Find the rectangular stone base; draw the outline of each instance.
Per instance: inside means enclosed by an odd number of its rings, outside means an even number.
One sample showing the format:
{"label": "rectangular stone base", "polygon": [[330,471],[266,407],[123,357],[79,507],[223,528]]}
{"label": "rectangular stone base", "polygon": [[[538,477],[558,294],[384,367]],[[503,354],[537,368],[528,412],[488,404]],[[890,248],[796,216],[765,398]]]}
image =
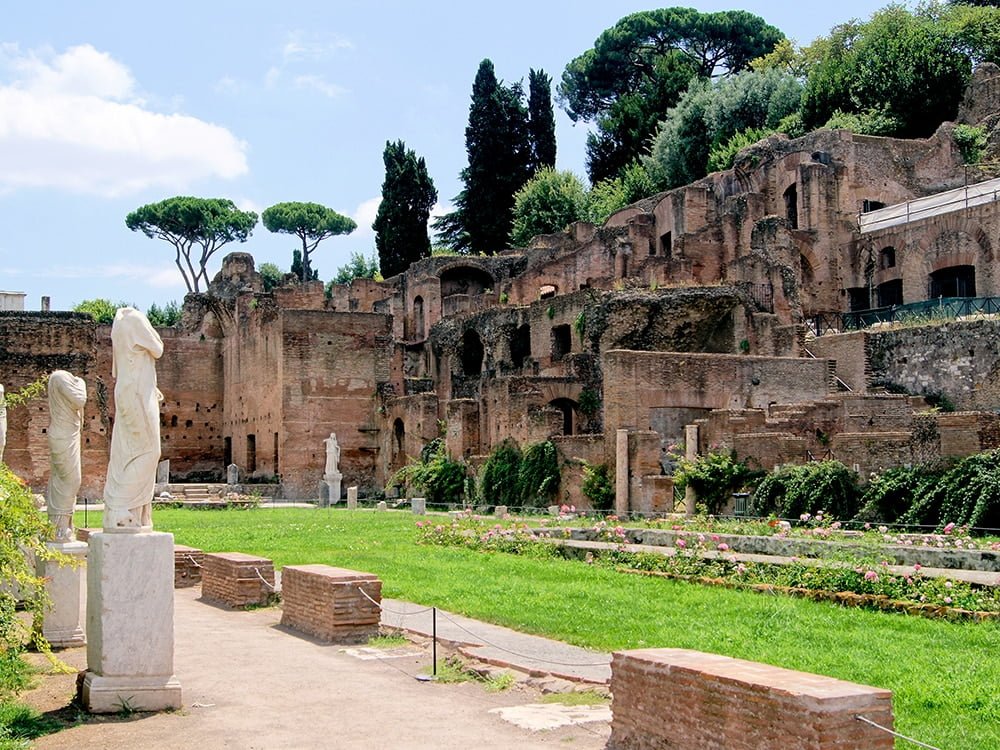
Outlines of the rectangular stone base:
{"label": "rectangular stone base", "polygon": [[83,565],[89,546],[81,541],[47,543],[49,549],[73,559],[63,564],[55,560],[38,561],[37,573],[45,578],[51,604],[43,615],[42,635],[54,649],[84,646],[86,639],[82,618],[85,599],[84,575],[85,571]]}
{"label": "rectangular stone base", "polygon": [[123,677],[119,676],[103,677],[89,671],[84,674],[80,683],[79,696],[81,704],[92,713],[116,713],[124,710],[155,711],[178,709],[182,706],[182,692],[180,682],[173,676],[165,677]]}
{"label": "rectangular stone base", "polygon": [[127,534],[101,532],[90,536],[87,569],[87,641],[88,671],[79,691],[85,710],[100,713],[120,711],[124,699],[130,707],[140,710],[159,710],[180,707],[180,686],[174,675],[173,659],[174,649],[173,611],[174,598],[174,559],[172,535],[158,532]]}

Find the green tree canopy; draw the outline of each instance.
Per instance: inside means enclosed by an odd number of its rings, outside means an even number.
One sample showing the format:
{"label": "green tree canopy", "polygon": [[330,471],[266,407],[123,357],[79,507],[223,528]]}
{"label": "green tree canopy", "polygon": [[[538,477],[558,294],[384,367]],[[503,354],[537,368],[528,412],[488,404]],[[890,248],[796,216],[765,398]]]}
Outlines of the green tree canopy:
{"label": "green tree canopy", "polygon": [[904,137],[923,137],[931,134],[944,121],[954,119],[973,65],[984,60],[996,61],[1000,52],[1000,9],[990,7],[948,6],[929,4],[910,10],[900,5],[891,5],[877,12],[865,23],[852,22],[835,27],[829,36],[817,40],[802,52],[808,74],[802,105],[803,121],[808,128],[822,127],[837,111],[874,117],[880,115],[898,123],[892,135]]}
{"label": "green tree canopy", "polygon": [[702,79],[694,82],[675,107],[668,111],[654,140],[646,165],[655,185],[660,189],[670,189],[699,179],[707,173],[710,153],[741,132],[753,128],[777,129],[782,120],[797,111],[803,87],[796,77],[775,68],[761,71],[744,71],[732,77],[713,82]]}
{"label": "green tree canopy", "polygon": [[368,259],[361,252],[352,252],[348,263],[339,268],[331,282],[337,284],[346,284],[356,279],[369,279],[382,280],[382,275],[380,271],[378,257],[373,253]]}
{"label": "green tree canopy", "polygon": [[286,202],[276,204],[264,210],[261,216],[262,222],[268,231],[276,233],[284,233],[298,236],[302,244],[301,281],[307,281],[313,278],[310,260],[310,255],[320,242],[330,237],[352,232],[357,226],[353,220],[331,209],[316,203],[304,202]]}
{"label": "green tree canopy", "polygon": [[587,205],[587,196],[581,180],[570,172],[544,168],[535,174],[515,195],[512,241],[516,247],[525,247],[535,235],[560,231],[570,224],[585,217]]}
{"label": "green tree canopy", "polygon": [[140,207],[126,216],[126,225],[130,230],[143,232],[147,237],[165,240],[175,248],[175,262],[183,277],[189,292],[200,292],[202,283],[206,289],[209,282],[206,268],[209,258],[221,247],[233,241],[244,242],[248,239],[259,218],[254,211],[240,211],[231,200],[178,196]]}
{"label": "green tree canopy", "polygon": [[73,312],[85,313],[89,315],[99,324],[105,324],[110,325],[114,320],[115,315],[118,309],[124,307],[129,306],[128,302],[120,301],[116,303],[104,298],[95,298],[81,301],[72,308]]}
{"label": "green tree canopy", "polygon": [[149,306],[147,313],[147,318],[151,325],[158,327],[172,327],[181,321],[182,309],[176,301],[171,301],[160,307],[154,303]]}
{"label": "green tree canopy", "polygon": [[556,151],[555,122],[551,91],[551,78],[542,70],[536,71],[532,68],[529,72],[528,118],[532,161],[531,168],[534,173],[545,167],[554,168],[556,160]]}
{"label": "green tree canopy", "polygon": [[528,114],[523,102],[523,94],[520,84],[505,85],[497,79],[492,61],[486,59],[481,62],[474,82],[466,138],[468,166],[460,173],[464,188],[454,200],[455,210],[435,222],[434,226],[443,240],[455,250],[492,255],[509,245],[515,192],[530,178],[531,150],[528,129]]}
{"label": "green tree canopy", "polygon": [[770,52],[785,35],[759,17],[744,11],[702,13],[692,8],[674,7],[630,14],[599,35],[592,48],[570,62],[564,70],[558,92],[560,103],[574,121],[595,121],[599,129],[588,141],[588,172],[592,183],[614,175],[641,154],[658,121],[686,89],[691,78],[731,74],[743,69],[754,59]]}
{"label": "green tree canopy", "polygon": [[258,271],[261,276],[264,291],[269,292],[281,284],[284,274],[276,264],[268,262],[260,263]]}
{"label": "green tree canopy", "polygon": [[376,233],[375,240],[379,261],[371,263],[377,273],[380,265],[384,276],[393,276],[404,271],[415,261],[430,255],[431,248],[427,224],[438,195],[423,158],[419,157],[400,140],[394,143],[387,142],[383,154],[385,176],[382,186],[382,200],[372,227]]}

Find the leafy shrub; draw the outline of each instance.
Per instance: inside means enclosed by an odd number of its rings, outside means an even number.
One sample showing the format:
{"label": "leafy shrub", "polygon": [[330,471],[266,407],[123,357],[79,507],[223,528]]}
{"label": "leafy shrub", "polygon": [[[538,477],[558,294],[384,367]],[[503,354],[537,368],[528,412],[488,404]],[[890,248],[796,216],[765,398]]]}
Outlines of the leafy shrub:
{"label": "leafy shrub", "polygon": [[680,459],[674,475],[674,485],[678,492],[683,492],[688,485],[694,489],[700,502],[704,503],[708,512],[715,515],[725,507],[734,492],[755,480],[761,474],[752,470],[742,461],[737,460],[734,451],[709,453],[694,460]]}
{"label": "leafy shrub", "polygon": [[900,120],[883,111],[873,109],[862,113],[847,113],[837,110],[823,126],[829,129],[845,129],[858,134],[878,136],[891,136],[897,134],[901,126]]}
{"label": "leafy shrub", "polygon": [[505,440],[493,450],[480,469],[479,493],[482,500],[488,505],[500,505],[517,506],[520,501],[520,491],[518,479],[522,457],[519,447],[512,440]]}
{"label": "leafy shrub", "polygon": [[928,509],[940,508],[939,517],[933,521],[942,524],[951,523],[986,528],[1000,528],[1000,449],[965,457],[938,482],[927,504]]}
{"label": "leafy shrub", "polygon": [[821,461],[799,466],[785,467],[765,477],[757,487],[751,498],[751,511],[754,515],[763,516],[775,514],[785,518],[796,518],[805,513],[815,514],[823,509],[830,516],[840,519],[851,519],[857,514],[860,503],[860,494],[857,474],[838,461]]}
{"label": "leafy shrub", "polygon": [[413,461],[396,472],[391,478],[387,487],[412,487],[423,493],[429,504],[456,504],[462,501],[465,489],[466,467],[464,463],[451,459],[441,438],[436,438],[423,448],[419,460]]}
{"label": "leafy shrub", "polygon": [[987,144],[987,137],[984,128],[962,124],[957,124],[954,129],[952,135],[954,140],[966,164],[978,163]]}
{"label": "leafy shrub", "polygon": [[544,507],[552,504],[558,491],[560,482],[560,469],[555,445],[550,440],[528,446],[524,451],[518,473],[518,484],[520,489],[522,505],[526,507]]}
{"label": "leafy shrub", "polygon": [[84,300],[74,306],[71,311],[90,315],[98,324],[112,324],[116,313],[119,308],[129,306],[127,302],[121,301],[116,303],[104,298],[96,298],[94,299]]}
{"label": "leafy shrub", "polygon": [[582,493],[590,500],[592,507],[596,510],[609,510],[614,507],[615,495],[615,487],[610,475],[609,467],[605,464],[592,465],[584,462],[583,469],[584,480],[582,484]]}
{"label": "leafy shrub", "polygon": [[715,172],[730,169],[734,165],[737,154],[742,150],[762,140],[776,131],[766,128],[748,128],[735,134],[726,141],[713,145],[710,151],[708,159],[708,172]]}
{"label": "leafy shrub", "polygon": [[[25,688],[24,672],[20,667],[19,658],[28,644],[47,652],[48,647],[40,632],[15,613],[19,605],[29,614],[29,620],[40,621],[48,600],[43,580],[37,576],[27,557],[46,560],[54,555],[47,550],[44,540],[50,538],[51,527],[35,507],[31,490],[4,465],[0,462],[0,578],[4,583],[0,590],[0,701]],[[14,596],[16,590],[21,602]]]}
{"label": "leafy shrub", "polygon": [[911,467],[898,467],[887,470],[872,481],[868,486],[862,498],[862,507],[857,516],[857,520],[867,522],[894,523],[901,520],[914,504],[915,500],[929,495],[943,474],[943,470],[932,466],[920,465]]}
{"label": "leafy shrub", "polygon": [[538,171],[514,196],[511,242],[518,247],[525,247],[534,236],[561,231],[569,225],[586,217],[587,195],[581,180],[569,171],[557,171],[547,167]]}

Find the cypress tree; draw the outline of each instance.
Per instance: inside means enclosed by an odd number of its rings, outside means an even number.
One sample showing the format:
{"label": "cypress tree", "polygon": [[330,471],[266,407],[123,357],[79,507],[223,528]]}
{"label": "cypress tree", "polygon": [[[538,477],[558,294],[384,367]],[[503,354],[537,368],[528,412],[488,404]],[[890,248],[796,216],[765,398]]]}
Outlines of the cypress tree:
{"label": "cypress tree", "polygon": [[536,71],[532,69],[529,71],[528,122],[530,135],[532,156],[532,174],[545,167],[554,168],[556,159],[556,145],[554,113],[551,95],[551,78],[542,70]]}
{"label": "cypress tree", "polygon": [[457,250],[491,255],[509,245],[515,192],[525,183],[530,175],[531,150],[528,126],[528,113],[523,103],[523,94],[520,84],[506,86],[497,80],[492,62],[486,58],[480,65],[474,82],[466,138],[468,165],[460,174],[465,187],[454,201],[455,211],[436,222],[435,226],[444,240]]}
{"label": "cypress tree", "polygon": [[404,141],[400,140],[394,143],[387,142],[383,156],[385,167],[385,179],[382,186],[382,200],[372,227],[376,233],[376,246],[379,257],[379,266],[384,277],[389,277],[405,271],[415,260],[431,255],[427,226],[430,213],[437,199],[437,192],[427,171],[424,159],[405,147]]}

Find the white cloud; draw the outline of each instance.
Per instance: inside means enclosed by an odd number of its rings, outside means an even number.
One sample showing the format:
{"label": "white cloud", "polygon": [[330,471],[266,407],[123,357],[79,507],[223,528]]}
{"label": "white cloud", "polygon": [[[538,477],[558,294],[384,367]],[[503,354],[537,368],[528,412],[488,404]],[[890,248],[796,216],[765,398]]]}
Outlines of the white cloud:
{"label": "white cloud", "polygon": [[351,216],[358,226],[356,233],[360,235],[364,234],[373,233],[372,225],[375,220],[382,199],[380,195],[366,200],[359,204]]}
{"label": "white cloud", "polygon": [[292,62],[303,60],[318,61],[328,57],[339,49],[353,49],[354,46],[350,39],[336,34],[322,36],[310,34],[302,30],[295,30],[288,33],[286,40],[282,47],[282,56],[285,61]]}
{"label": "white cloud", "polygon": [[43,269],[27,275],[43,278],[74,279],[99,279],[103,280],[122,279],[139,283],[156,288],[184,288],[184,281],[176,266],[168,263],[153,265],[123,263],[103,264],[105,265],[77,266],[63,264]]}
{"label": "white cloud", "polygon": [[322,76],[311,74],[296,76],[293,82],[295,88],[302,90],[314,90],[330,98],[334,98],[342,95],[348,93],[348,89],[333,83],[327,82]]}
{"label": "white cloud", "polygon": [[0,63],[6,70],[0,86],[0,193],[20,188],[52,188],[114,197],[154,187],[181,189],[202,178],[234,178],[247,173],[246,146],[227,129],[188,115],[152,112],[135,93],[136,83],[127,67],[89,45],[75,46],[58,55],[47,49],[23,53],[8,44],[0,53]]}
{"label": "white cloud", "polygon": [[263,212],[263,207],[257,202],[249,198],[243,197],[235,200],[234,202],[239,210],[244,211],[253,211],[259,215]]}

